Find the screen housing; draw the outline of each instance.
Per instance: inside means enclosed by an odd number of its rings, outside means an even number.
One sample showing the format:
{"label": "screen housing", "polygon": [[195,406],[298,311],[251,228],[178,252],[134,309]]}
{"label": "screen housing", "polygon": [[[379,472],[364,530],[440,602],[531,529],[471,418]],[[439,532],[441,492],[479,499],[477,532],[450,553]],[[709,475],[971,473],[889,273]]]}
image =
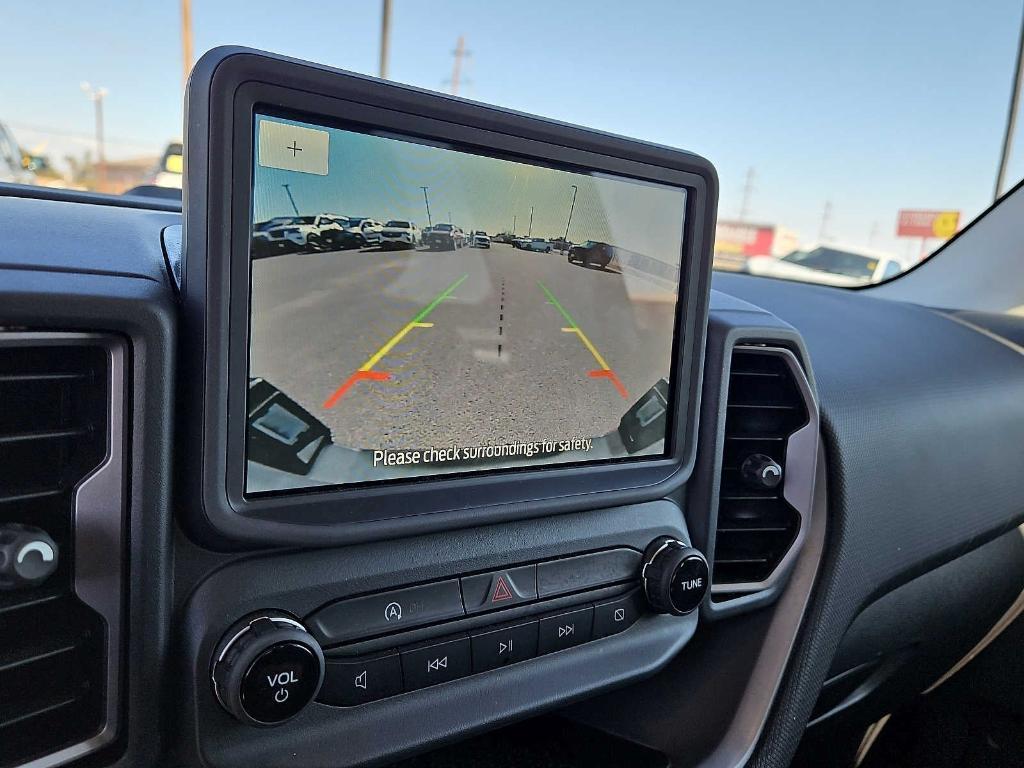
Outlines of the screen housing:
{"label": "screen housing", "polygon": [[[187,488],[195,532],[209,543],[328,545],[655,499],[680,487],[693,470],[718,180],[711,164],[695,155],[246,49],[220,47],[203,56],[190,78],[186,102],[185,248],[182,271],[183,327],[182,374],[183,487]],[[686,188],[684,229],[667,456],[632,461],[480,472],[456,477],[442,475],[371,486],[302,491],[255,497],[244,495],[251,213],[256,112],[445,145],[461,151],[572,170],[591,170]]]}

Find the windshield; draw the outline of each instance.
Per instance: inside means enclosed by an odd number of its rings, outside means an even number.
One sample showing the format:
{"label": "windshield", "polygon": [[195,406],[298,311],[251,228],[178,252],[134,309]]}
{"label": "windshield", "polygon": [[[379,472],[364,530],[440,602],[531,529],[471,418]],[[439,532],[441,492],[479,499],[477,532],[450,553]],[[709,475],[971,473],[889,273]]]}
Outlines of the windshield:
{"label": "windshield", "polygon": [[409,222],[392,220],[387,222],[386,226],[392,228],[398,228],[405,229],[410,228]]}
{"label": "windshield", "polygon": [[434,230],[441,231],[452,231],[454,227],[450,224],[438,224],[433,227]]}
{"label": "windshield", "polygon": [[[517,0],[511,19],[543,19],[545,30],[571,30],[582,39],[615,41],[583,59],[551,34],[510,35],[489,5],[448,0],[394,4],[387,45],[383,47],[380,1],[347,3],[343,16],[356,33],[341,46],[331,25],[282,26],[235,3],[194,3],[186,23],[177,3],[140,4],[113,0],[88,13],[83,8],[44,32],[7,35],[0,55],[7,74],[0,87],[0,181],[121,194],[182,187],[183,86],[197,56],[217,44],[244,45],[371,75],[403,83],[699,153],[714,163],[721,183],[713,262],[718,270],[753,273],[752,262],[839,243],[870,251],[901,269],[926,258],[1024,177],[1024,118],[1010,131],[1011,95],[1022,17],[1021,0],[966,4],[941,0],[816,4],[793,0],[742,5],[651,0],[640,35],[621,35],[621,16],[609,2],[600,13],[586,0],[555,4]],[[533,239],[532,231],[577,242],[587,235],[533,207],[524,178],[521,204],[500,227],[513,238]],[[423,169],[408,166],[395,177],[373,182],[430,200],[421,222],[481,220],[472,208],[450,210],[439,189],[421,189]],[[65,6],[46,1],[5,6],[5,30],[40,30],[40,19],[63,15]],[[324,19],[322,3],[293,0],[287,12],[299,19]],[[298,188],[284,204],[299,216],[322,214]],[[593,93],[629,93],[631,109],[612,109]],[[366,210],[373,221],[385,221],[388,211]],[[814,275],[834,269],[820,261]],[[328,205],[345,210],[343,196]],[[512,61],[518,76],[506,77]]]}
{"label": "windshield", "polygon": [[880,260],[834,248],[820,247],[809,251],[796,251],[785,256],[782,260],[815,270],[852,277],[869,279],[873,276]]}

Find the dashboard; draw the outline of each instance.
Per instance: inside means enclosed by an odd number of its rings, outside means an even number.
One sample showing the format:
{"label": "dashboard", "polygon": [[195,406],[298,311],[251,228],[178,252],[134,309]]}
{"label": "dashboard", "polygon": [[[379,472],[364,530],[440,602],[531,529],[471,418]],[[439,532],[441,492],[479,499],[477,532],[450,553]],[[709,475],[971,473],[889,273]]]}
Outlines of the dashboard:
{"label": "dashboard", "polygon": [[239,48],[206,54],[188,84],[184,204],[13,187],[0,188],[0,396],[0,454],[6,467],[0,499],[0,768],[73,765],[308,766],[388,765],[519,724],[552,718],[623,745],[609,766],[654,754],[662,765],[788,766],[810,734],[862,729],[941,678],[1008,613],[1024,584],[1024,478],[1018,469],[1024,424],[1024,365],[1013,319],[989,320],[852,291],[710,272],[718,181],[711,163],[695,155]]}

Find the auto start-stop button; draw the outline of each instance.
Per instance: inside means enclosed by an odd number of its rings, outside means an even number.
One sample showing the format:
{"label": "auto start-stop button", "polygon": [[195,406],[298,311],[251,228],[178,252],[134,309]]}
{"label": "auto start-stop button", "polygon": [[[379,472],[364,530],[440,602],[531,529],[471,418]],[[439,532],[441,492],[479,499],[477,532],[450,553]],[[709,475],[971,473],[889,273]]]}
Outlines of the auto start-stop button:
{"label": "auto start-stop button", "polygon": [[308,647],[295,643],[283,643],[264,651],[250,666],[243,679],[240,691],[242,707],[252,719],[265,723],[276,723],[293,717],[308,703],[316,692],[320,677],[320,662]]}

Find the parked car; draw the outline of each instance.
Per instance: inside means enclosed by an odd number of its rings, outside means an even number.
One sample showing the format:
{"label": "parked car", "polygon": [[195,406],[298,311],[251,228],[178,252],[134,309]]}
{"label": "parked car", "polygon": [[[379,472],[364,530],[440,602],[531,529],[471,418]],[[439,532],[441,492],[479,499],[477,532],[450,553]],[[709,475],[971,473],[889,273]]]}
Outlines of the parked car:
{"label": "parked car", "polygon": [[6,182],[26,184],[32,184],[35,180],[35,174],[30,170],[26,168],[25,158],[19,146],[7,127],[0,122],[0,182]]}
{"label": "parked car", "polygon": [[403,248],[416,248],[421,242],[421,233],[415,223],[402,220],[390,220],[382,227],[380,244],[382,249]]}
{"label": "parked car", "polygon": [[566,259],[570,263],[578,263],[585,267],[593,267],[606,268],[611,262],[614,255],[614,247],[607,243],[589,240],[583,243],[571,246]]}
{"label": "parked car", "polygon": [[854,246],[829,243],[794,251],[780,258],[769,256],[753,256],[748,258],[743,271],[750,274],[836,286],[848,287],[874,283],[896,276],[906,269],[906,265],[897,257],[887,253]]}
{"label": "parked car", "polygon": [[183,176],[183,143],[178,139],[168,144],[159,162],[146,179],[146,183],[155,186],[164,188],[181,189]]}
{"label": "parked car", "polygon": [[550,253],[552,250],[551,242],[543,238],[531,238],[523,247],[524,249],[536,252]]}
{"label": "parked car", "polygon": [[[253,231],[251,245],[252,258],[256,259],[274,255],[293,252],[299,249],[296,242],[282,233],[279,229],[291,223],[294,217],[276,217],[269,220],[255,223]],[[276,230],[272,238],[271,230]]]}
{"label": "parked car", "polygon": [[358,216],[357,217],[349,216],[347,220],[347,226],[343,227],[343,232],[338,235],[340,247],[359,248],[381,244],[381,235],[384,227],[381,223],[371,218]]}
{"label": "parked car", "polygon": [[526,249],[530,242],[531,242],[529,238],[521,237],[515,237],[510,241],[514,248],[521,249]]}
{"label": "parked car", "polygon": [[346,218],[333,214],[321,214],[314,216],[279,217],[266,222],[268,226],[261,230],[257,227],[253,235],[254,251],[258,242],[261,250],[268,250],[273,253],[296,251],[313,252],[330,249],[335,243],[338,235],[343,231]]}
{"label": "parked car", "polygon": [[490,249],[491,245],[491,239],[486,232],[478,230],[472,233],[472,246],[476,248]]}
{"label": "parked car", "polygon": [[424,244],[431,250],[454,250],[465,246],[465,236],[463,232],[459,227],[449,223],[442,223],[433,226],[432,230],[423,239]]}

